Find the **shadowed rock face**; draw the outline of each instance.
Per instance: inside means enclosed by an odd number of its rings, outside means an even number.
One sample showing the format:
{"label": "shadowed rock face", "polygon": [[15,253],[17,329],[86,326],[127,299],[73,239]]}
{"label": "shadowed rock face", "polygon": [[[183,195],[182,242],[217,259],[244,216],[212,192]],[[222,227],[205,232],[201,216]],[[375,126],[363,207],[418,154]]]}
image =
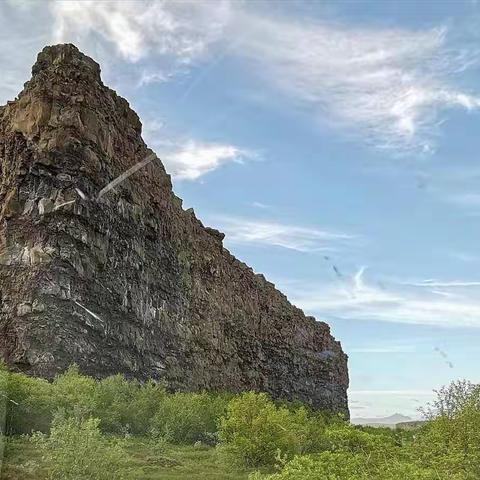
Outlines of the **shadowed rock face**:
{"label": "shadowed rock face", "polygon": [[74,362],[87,374],[97,377],[120,373],[140,379],[164,379],[173,390],[262,390],[276,398],[299,399],[319,407],[348,414],[346,390],[348,386],[347,358],[325,324],[306,316],[266,279],[232,256],[222,245],[223,233],[204,227],[191,210],[184,211],[160,160],[156,158],[99,199],[97,194],[111,181],[152,153],[141,139],[141,123],[126,101],[101,83],[99,65],[71,44],[44,48],[33,68],[33,76],[17,99],[0,109],[0,355],[12,368],[34,375],[51,378]]}

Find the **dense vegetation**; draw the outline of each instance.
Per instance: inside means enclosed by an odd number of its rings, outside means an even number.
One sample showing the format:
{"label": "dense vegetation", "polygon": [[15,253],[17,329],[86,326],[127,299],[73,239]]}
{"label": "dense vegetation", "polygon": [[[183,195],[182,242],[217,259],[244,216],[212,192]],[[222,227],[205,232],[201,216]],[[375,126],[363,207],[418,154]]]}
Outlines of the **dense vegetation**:
{"label": "dense vegetation", "polygon": [[467,480],[480,478],[480,388],[466,382],[457,382],[439,391],[437,400],[424,411],[428,421],[418,429],[410,431],[354,427],[342,419],[310,410],[299,404],[275,403],[266,394],[249,392],[237,395],[202,393],[170,393],[161,385],[153,383],[142,384],[116,376],[99,381],[82,376],[74,366],[51,382],[11,372],[0,367],[0,391],[1,445],[4,450],[3,479],[93,480],[128,479],[191,479],[195,478],[269,480]]}

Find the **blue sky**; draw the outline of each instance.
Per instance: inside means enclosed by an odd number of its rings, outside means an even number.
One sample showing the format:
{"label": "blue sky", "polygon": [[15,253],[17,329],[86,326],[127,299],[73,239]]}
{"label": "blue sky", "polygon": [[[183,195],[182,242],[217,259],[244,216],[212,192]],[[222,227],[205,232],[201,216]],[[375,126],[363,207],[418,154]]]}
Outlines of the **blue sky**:
{"label": "blue sky", "polygon": [[308,313],[328,322],[350,357],[352,416],[380,416],[398,412],[415,416],[416,409],[431,398],[433,389],[460,377],[480,382],[477,365],[480,358],[480,166],[478,162],[480,114],[480,5],[477,1],[263,2],[222,1],[214,2],[69,2],[0,2],[0,104],[16,97],[38,53],[46,44],[71,41],[102,64],[104,81],[127,99],[142,118],[145,139],[163,161],[174,179],[174,190],[205,224],[226,232],[226,245],[235,255],[266,276]]}

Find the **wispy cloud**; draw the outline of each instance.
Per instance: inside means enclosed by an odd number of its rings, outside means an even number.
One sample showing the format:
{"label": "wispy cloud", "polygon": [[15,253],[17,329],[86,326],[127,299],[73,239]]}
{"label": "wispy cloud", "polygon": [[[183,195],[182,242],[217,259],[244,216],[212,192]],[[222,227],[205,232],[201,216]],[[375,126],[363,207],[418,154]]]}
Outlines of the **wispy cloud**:
{"label": "wispy cloud", "polygon": [[449,256],[454,259],[466,263],[470,263],[477,262],[480,260],[480,256],[466,252],[456,251],[451,251],[450,253],[449,251]]}
{"label": "wispy cloud", "polygon": [[476,193],[457,193],[459,194],[454,194],[447,197],[450,202],[463,207],[473,208],[478,209],[480,206],[480,194]]}
{"label": "wispy cloud", "polygon": [[371,396],[379,395],[408,396],[433,396],[434,393],[433,390],[350,390],[349,393],[358,396],[364,395]]}
{"label": "wispy cloud", "polygon": [[358,236],[337,232],[315,228],[281,223],[273,221],[256,220],[233,217],[221,217],[213,217],[215,225],[226,233],[227,240],[233,243],[259,245],[260,246],[275,246],[297,251],[302,252],[327,251],[335,250],[339,245],[359,240]]}
{"label": "wispy cloud", "polygon": [[84,39],[89,36],[92,40],[99,37],[110,44],[126,60],[134,62],[151,55],[174,56],[181,64],[188,64],[202,57],[207,51],[209,46],[220,37],[231,16],[231,1],[199,2],[188,0],[180,2],[138,1],[125,0],[120,2],[115,1],[65,0],[50,3],[54,18],[55,37],[57,41],[68,41],[72,39]]}
{"label": "wispy cloud", "polygon": [[163,154],[160,154],[168,172],[178,179],[183,180],[196,180],[208,173],[213,171],[228,163],[243,163],[245,160],[255,158],[255,153],[228,144],[200,142],[193,140],[189,140],[182,143],[175,143],[167,147]]}
{"label": "wispy cloud", "polygon": [[53,31],[48,41],[72,41],[107,64],[112,53],[129,63],[140,64],[129,69],[138,73],[137,86],[173,79],[172,72],[184,71],[192,65],[210,59],[213,51],[235,43],[224,55],[254,62],[255,68],[244,71],[262,75],[265,81],[274,85],[294,103],[309,109],[314,116],[339,128],[342,132],[358,136],[369,143],[396,152],[431,152],[435,147],[435,137],[442,119],[439,115],[444,108],[456,108],[471,111],[480,109],[480,95],[460,88],[457,80],[462,72],[477,61],[478,50],[464,46],[457,47],[445,27],[418,30],[345,25],[332,21],[316,23],[299,19],[262,16],[253,4],[221,0],[214,2],[200,2],[188,0],[182,2],[132,1],[61,0],[48,3]]}
{"label": "wispy cloud", "polygon": [[31,2],[0,2],[0,62],[2,66],[2,74],[0,78],[0,106],[9,100],[13,100],[20,91],[24,83],[30,77],[30,70],[38,52],[45,44],[48,38],[44,25],[48,23],[48,13],[41,9],[33,17],[28,9],[36,6]]}
{"label": "wispy cloud", "polygon": [[257,160],[261,158],[258,152],[233,145],[226,142],[213,142],[184,138],[177,134],[168,133],[168,128],[164,122],[154,119],[149,119],[145,124],[143,131],[144,138],[157,152],[168,173],[178,180],[197,181],[205,175],[230,163],[242,164],[249,160]]}
{"label": "wispy cloud", "polygon": [[[288,286],[287,289],[293,302],[308,312],[315,313],[321,316],[328,316],[353,320],[371,320],[412,324],[437,325],[447,327],[469,327],[480,328],[480,302],[478,292],[472,292],[471,288],[475,282],[437,282],[443,284],[445,289],[451,287],[456,289],[455,294],[439,295],[434,291],[422,287],[428,286],[423,284],[416,286],[407,284],[403,282],[389,283],[388,289],[374,282],[368,282],[365,278],[363,270],[359,270],[356,274],[344,279],[341,284],[312,286],[311,284],[307,285]],[[460,284],[464,285],[464,289],[460,291]]]}
{"label": "wispy cloud", "polygon": [[264,210],[268,210],[272,209],[272,206],[259,201],[255,201],[250,204],[253,207]]}
{"label": "wispy cloud", "polygon": [[438,123],[438,110],[452,106],[472,111],[480,107],[480,97],[458,89],[455,85],[455,77],[476,60],[476,52],[452,48],[448,41],[446,28],[434,28],[429,30],[385,29],[376,27],[366,28],[352,27],[333,24],[311,24],[246,15],[243,20],[243,28],[248,28],[249,34],[244,41],[241,53],[257,63],[258,69],[271,82],[297,102],[307,106],[317,115],[339,126],[348,128],[376,146],[389,149],[428,152],[434,148],[434,138]]}
{"label": "wispy cloud", "polygon": [[432,279],[423,280],[418,282],[406,282],[403,284],[416,287],[443,288],[468,287],[480,287],[480,281],[439,281]]}
{"label": "wispy cloud", "polygon": [[411,353],[415,352],[415,345],[396,345],[374,346],[359,347],[353,348],[348,350],[348,353],[355,353],[376,354],[380,354]]}
{"label": "wispy cloud", "polygon": [[143,70],[138,81],[138,86],[140,87],[156,83],[162,83],[167,82],[171,78],[171,74],[160,72],[150,72],[146,70]]}
{"label": "wispy cloud", "polygon": [[[462,154],[457,158],[445,158],[443,162],[437,157],[433,162],[422,162],[421,168],[416,171],[415,166],[409,165],[408,174],[414,173],[417,178],[417,186],[433,196],[437,200],[457,208],[467,215],[478,215],[480,212],[480,195],[478,192],[478,188],[480,177],[480,167],[473,162],[468,158],[462,159]],[[462,255],[462,252],[444,252],[453,258],[456,256],[457,260],[472,261],[472,255],[468,254]],[[404,171],[404,165],[396,164],[391,170],[390,174],[396,175],[397,179]],[[382,166],[383,172],[388,172],[388,169]]]}
{"label": "wispy cloud", "polygon": [[[480,95],[458,87],[458,78],[464,70],[477,62],[478,49],[457,45],[444,27],[425,29],[387,28],[341,24],[332,20],[314,23],[292,17],[263,16],[252,4],[221,0],[217,2],[126,1],[58,0],[41,9],[36,2],[15,4],[7,3],[5,8],[21,10],[26,5],[49,26],[38,30],[44,38],[38,44],[55,41],[72,41],[100,60],[108,69],[109,59],[115,55],[130,64],[126,76],[136,75],[135,85],[140,86],[171,80],[175,72],[188,70],[192,65],[211,59],[213,51],[235,43],[226,56],[245,59],[256,64],[254,69],[244,69],[250,74],[259,75],[292,100],[288,105],[297,104],[309,110],[313,116],[333,125],[345,134],[357,136],[368,143],[395,152],[432,152],[435,147],[435,137],[440,129],[442,109],[453,108],[471,111],[480,109]],[[19,84],[10,59],[3,88],[15,93]],[[472,194],[452,200],[464,204],[479,203],[478,196]]]}

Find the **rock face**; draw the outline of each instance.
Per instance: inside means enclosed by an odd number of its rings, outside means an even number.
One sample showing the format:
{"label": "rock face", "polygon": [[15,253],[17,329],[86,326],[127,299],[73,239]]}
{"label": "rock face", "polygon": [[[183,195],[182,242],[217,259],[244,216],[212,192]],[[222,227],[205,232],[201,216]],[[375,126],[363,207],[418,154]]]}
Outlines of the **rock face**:
{"label": "rock face", "polygon": [[298,399],[319,407],[348,414],[346,390],[348,386],[347,358],[325,324],[306,316],[269,282],[232,256],[222,245],[223,233],[204,227],[191,210],[184,210],[159,159],[155,159],[99,198],[99,192],[111,181],[153,153],[142,140],[140,120],[124,99],[102,84],[99,65],[70,44],[44,48],[33,68],[33,76],[17,99],[0,108],[0,356],[14,369],[49,379],[75,362],[87,374],[97,377],[120,373],[140,379],[163,379],[173,390],[256,390],[269,392],[275,398]]}

